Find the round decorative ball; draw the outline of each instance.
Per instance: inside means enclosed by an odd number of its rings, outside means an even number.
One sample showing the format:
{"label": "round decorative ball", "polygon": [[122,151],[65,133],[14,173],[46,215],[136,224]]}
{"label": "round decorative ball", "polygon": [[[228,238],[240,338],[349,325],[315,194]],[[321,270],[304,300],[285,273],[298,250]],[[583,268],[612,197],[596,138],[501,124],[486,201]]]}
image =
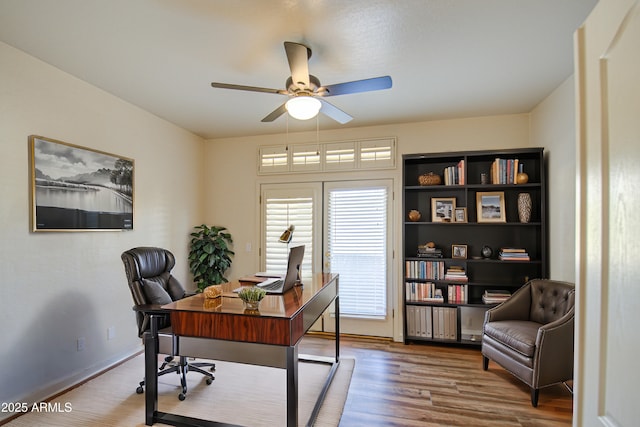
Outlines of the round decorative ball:
{"label": "round decorative ball", "polygon": [[516,183],[519,184],[524,184],[528,182],[528,174],[524,172],[521,172],[516,175]]}
{"label": "round decorative ball", "polygon": [[481,252],[483,257],[485,258],[489,258],[492,256],[493,252],[493,251],[490,246],[484,245]]}
{"label": "round decorative ball", "polygon": [[411,210],[408,214],[408,217],[410,221],[415,222],[419,221],[421,218],[421,213],[417,210],[413,209],[415,210]]}

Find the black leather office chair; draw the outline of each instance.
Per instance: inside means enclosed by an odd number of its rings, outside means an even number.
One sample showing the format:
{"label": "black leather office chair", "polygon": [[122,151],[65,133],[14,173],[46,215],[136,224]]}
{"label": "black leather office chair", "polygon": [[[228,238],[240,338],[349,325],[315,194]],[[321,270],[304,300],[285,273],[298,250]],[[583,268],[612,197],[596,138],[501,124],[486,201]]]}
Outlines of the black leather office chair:
{"label": "black leather office chair", "polygon": [[[210,385],[214,379],[215,364],[207,362],[189,363],[186,357],[177,355],[178,342],[179,338],[171,333],[169,313],[159,308],[163,305],[184,298],[186,294],[185,290],[176,278],[171,275],[171,270],[175,264],[175,256],[169,251],[161,248],[151,247],[138,247],[123,252],[121,256],[124,265],[129,287],[134,301],[134,308],[138,327],[138,335],[142,338],[144,333],[151,329],[151,315],[159,316],[158,327],[161,342],[166,343],[160,348],[170,348],[171,352],[159,369],[158,376],[174,372],[180,375],[182,391],[178,396],[180,400],[185,400],[187,391],[186,376],[188,371],[196,371],[206,376],[206,384]],[[145,382],[143,378],[136,390],[139,394],[143,392]],[[208,367],[211,372],[200,369]],[[178,362],[174,361],[174,356],[178,356]]]}

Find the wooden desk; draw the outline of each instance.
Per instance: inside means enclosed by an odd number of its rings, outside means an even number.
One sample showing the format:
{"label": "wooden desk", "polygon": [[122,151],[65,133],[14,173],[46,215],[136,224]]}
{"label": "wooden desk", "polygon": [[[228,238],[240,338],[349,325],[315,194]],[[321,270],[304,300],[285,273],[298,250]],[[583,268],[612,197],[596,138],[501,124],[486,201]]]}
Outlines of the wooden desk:
{"label": "wooden desk", "polygon": [[[297,426],[298,412],[298,360],[331,364],[331,368],[307,425],[313,424],[339,364],[339,315],[338,274],[316,274],[310,283],[305,283],[303,287],[296,287],[282,295],[267,295],[261,303],[259,313],[245,311],[241,300],[232,294],[232,290],[241,285],[237,282],[223,285],[223,297],[207,301],[201,293],[161,307],[170,313],[173,333],[178,336],[178,355],[282,368],[287,370],[287,427]],[[152,317],[152,331],[145,334],[145,377],[146,381],[145,408],[145,425],[152,425],[156,422],[178,426],[210,426],[223,424],[158,411],[157,386],[158,354],[160,350],[157,329],[157,318]],[[335,302],[335,358],[298,356],[298,342],[332,302]],[[162,349],[164,355],[167,349]]]}

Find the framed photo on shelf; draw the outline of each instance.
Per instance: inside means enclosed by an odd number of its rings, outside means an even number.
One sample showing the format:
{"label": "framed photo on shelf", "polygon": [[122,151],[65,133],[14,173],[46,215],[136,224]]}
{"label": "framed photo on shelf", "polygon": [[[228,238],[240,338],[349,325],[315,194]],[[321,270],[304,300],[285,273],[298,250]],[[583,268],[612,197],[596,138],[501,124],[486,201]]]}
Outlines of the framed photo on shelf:
{"label": "framed photo on shelf", "polygon": [[452,258],[457,259],[467,259],[467,245],[452,244]]}
{"label": "framed photo on shelf", "polygon": [[467,208],[465,207],[456,207],[454,210],[454,216],[455,222],[460,223],[466,223],[467,221]]}
{"label": "framed photo on shelf", "polygon": [[455,208],[456,200],[455,198],[432,198],[431,200],[432,222],[452,222]]}
{"label": "framed photo on shelf", "polygon": [[476,194],[477,204],[477,223],[498,222],[506,222],[504,192],[479,192]]}

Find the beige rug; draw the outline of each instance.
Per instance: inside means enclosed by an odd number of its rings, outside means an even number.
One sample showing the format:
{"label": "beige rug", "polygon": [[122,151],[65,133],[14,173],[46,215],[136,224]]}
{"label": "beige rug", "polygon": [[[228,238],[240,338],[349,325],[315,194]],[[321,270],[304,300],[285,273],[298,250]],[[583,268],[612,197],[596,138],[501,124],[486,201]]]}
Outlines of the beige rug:
{"label": "beige rug", "polygon": [[[272,427],[286,425],[285,370],[224,362],[216,362],[216,379],[210,386],[206,385],[202,375],[192,372],[187,375],[189,390],[185,402],[177,400],[180,390],[178,374],[169,374],[159,378],[159,411],[239,425]],[[51,401],[48,412],[31,412],[8,423],[7,427],[36,426],[76,427],[95,426],[144,426],[144,394],[136,394],[135,389],[144,371],[144,357],[140,355]],[[346,399],[355,362],[353,358],[342,358],[339,366],[315,424],[322,427],[338,426]],[[299,425],[305,425],[329,371],[329,365],[313,363],[299,363]]]}

